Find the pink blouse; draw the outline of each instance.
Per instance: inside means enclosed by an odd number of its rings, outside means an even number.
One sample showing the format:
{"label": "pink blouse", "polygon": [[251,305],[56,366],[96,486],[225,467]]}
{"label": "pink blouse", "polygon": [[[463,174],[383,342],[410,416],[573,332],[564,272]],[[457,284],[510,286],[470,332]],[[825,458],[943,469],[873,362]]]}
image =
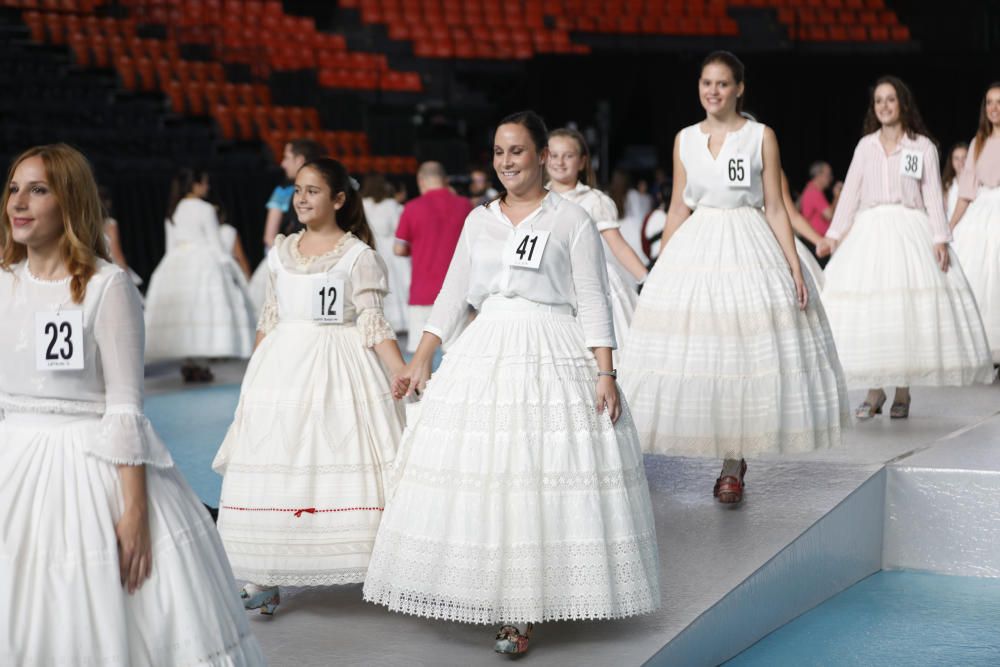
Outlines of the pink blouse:
{"label": "pink blouse", "polygon": [[[913,138],[904,135],[892,152],[887,155],[879,140],[880,130],[861,138],[856,148],[832,222],[825,236],[839,241],[850,229],[858,211],[881,205],[900,204],[908,208],[927,211],[934,243],[948,243],[952,238],[945,216],[937,149],[927,137],[920,135]],[[904,151],[918,152],[922,157],[922,175],[920,179],[906,177],[901,174],[901,164]]]}
{"label": "pink blouse", "polygon": [[975,139],[970,143],[967,160],[959,178],[959,197],[963,199],[974,200],[980,187],[993,188],[1000,186],[1000,133],[994,132],[987,138],[979,158],[974,161],[976,143]]}

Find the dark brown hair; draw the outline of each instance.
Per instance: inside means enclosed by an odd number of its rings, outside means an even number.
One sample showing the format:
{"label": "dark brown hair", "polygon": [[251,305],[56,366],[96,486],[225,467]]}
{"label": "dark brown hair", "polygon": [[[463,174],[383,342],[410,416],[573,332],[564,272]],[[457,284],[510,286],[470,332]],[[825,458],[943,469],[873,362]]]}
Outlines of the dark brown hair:
{"label": "dark brown hair", "polygon": [[361,186],[360,195],[362,199],[371,198],[374,202],[379,203],[390,196],[390,191],[386,181],[382,174],[374,172],[370,172],[364,178]]}
{"label": "dark brown hair", "polygon": [[10,185],[16,168],[27,159],[37,157],[41,159],[45,168],[46,182],[59,205],[63,220],[63,233],[59,243],[61,255],[71,277],[70,290],[73,302],[82,304],[89,280],[96,272],[96,258],[110,260],[103,234],[104,217],[97,186],[91,166],[83,154],[66,144],[60,143],[33,147],[22,153],[11,163],[4,188],[0,210],[0,269],[7,270],[27,257],[27,247],[14,241],[12,235],[12,226],[7,210],[10,194]]}
{"label": "dark brown hair", "polygon": [[955,171],[952,162],[952,158],[955,151],[961,148],[968,149],[968,144],[964,142],[958,142],[951,147],[948,152],[946,158],[943,162],[942,169],[942,186],[944,190],[947,190],[958,175]]}
{"label": "dark brown hair", "polygon": [[322,145],[315,141],[308,139],[291,139],[287,144],[291,153],[302,158],[307,162],[316,160],[327,155],[327,151]]}
{"label": "dark brown hair", "polygon": [[[744,84],[745,80],[745,66],[733,53],[723,50],[711,52],[703,61],[699,72],[703,71],[708,65],[717,63],[726,66],[731,72],[734,80],[737,85]],[[737,98],[737,102],[736,109],[738,113],[743,111],[746,94],[745,88],[744,93]]]}
{"label": "dark brown hair", "polygon": [[359,192],[355,190],[355,183],[342,163],[335,159],[327,157],[322,157],[306,163],[301,167],[300,171],[309,168],[321,175],[331,190],[331,200],[341,193],[345,193],[345,202],[343,207],[337,212],[336,219],[337,224],[343,231],[351,233],[373,248],[375,247],[374,237],[366,219],[361,196]]}
{"label": "dark brown hair", "polygon": [[627,172],[617,168],[612,174],[608,190],[609,197],[613,200],[618,212],[619,219],[625,218],[625,203],[627,194],[631,186],[631,179]]}
{"label": "dark brown hair", "polygon": [[172,225],[174,222],[173,217],[180,202],[193,190],[194,186],[209,175],[205,170],[189,168],[185,167],[178,170],[173,179],[171,186],[170,197],[168,207],[168,220]]}
{"label": "dark brown hair", "polygon": [[987,97],[990,91],[996,89],[1000,89],[1000,82],[995,82],[989,85],[983,96],[980,112],[979,122],[975,139],[975,147],[973,161],[975,164],[983,149],[986,141],[993,131],[993,127],[986,114],[986,107]]}
{"label": "dark brown hair", "polygon": [[899,105],[900,123],[905,135],[912,139],[919,135],[923,135],[936,144],[936,141],[927,129],[918,108],[914,97],[908,86],[900,78],[893,76],[883,76],[876,81],[870,92],[870,99],[863,126],[864,135],[870,134],[880,129],[881,125],[875,113],[874,99],[877,88],[884,84],[889,84],[894,88]]}
{"label": "dark brown hair", "polygon": [[584,161],[584,165],[582,171],[582,176],[578,173],[577,178],[585,183],[584,184],[592,188],[596,186],[596,178],[591,163],[591,157],[589,147],[584,137],[578,130],[570,128],[559,128],[550,132],[548,136],[549,140],[558,137],[568,138],[574,140],[578,146],[578,150]]}

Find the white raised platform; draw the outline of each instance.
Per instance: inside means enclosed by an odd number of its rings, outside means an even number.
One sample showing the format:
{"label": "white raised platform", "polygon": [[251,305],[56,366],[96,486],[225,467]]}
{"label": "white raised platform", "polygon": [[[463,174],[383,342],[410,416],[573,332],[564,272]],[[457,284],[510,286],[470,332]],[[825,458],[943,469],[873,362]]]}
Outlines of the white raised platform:
{"label": "white raised platform", "polygon": [[[716,504],[710,496],[718,461],[647,456],[647,468],[659,533],[664,607],[658,614],[620,622],[555,623],[537,626],[532,650],[519,664],[566,665],[711,665],[732,657],[772,630],[881,567],[883,552],[889,566],[920,567],[900,561],[881,536],[893,534],[903,553],[913,552],[903,541],[920,539],[919,533],[902,529],[912,520],[899,512],[883,514],[884,489],[906,466],[931,472],[948,468],[958,445],[969,445],[964,461],[992,462],[1000,481],[1000,452],[994,457],[984,442],[1000,439],[1000,419],[987,421],[1000,407],[1000,386],[915,391],[910,420],[892,421],[884,417],[848,429],[843,448],[789,458],[749,461],[745,502],[735,510]],[[274,618],[251,614],[251,625],[272,665],[300,667],[335,665],[477,666],[498,664],[506,659],[492,654],[492,628],[440,622],[392,614],[362,601],[359,586],[282,591],[283,602]],[[181,383],[169,372],[147,381],[153,391],[176,391]],[[992,509],[993,543],[1000,537],[1000,515]],[[217,375],[238,377],[238,371],[223,369]],[[861,400],[861,394],[852,394],[852,405]],[[956,507],[948,517],[968,509]],[[989,567],[1000,568],[996,558]]]}

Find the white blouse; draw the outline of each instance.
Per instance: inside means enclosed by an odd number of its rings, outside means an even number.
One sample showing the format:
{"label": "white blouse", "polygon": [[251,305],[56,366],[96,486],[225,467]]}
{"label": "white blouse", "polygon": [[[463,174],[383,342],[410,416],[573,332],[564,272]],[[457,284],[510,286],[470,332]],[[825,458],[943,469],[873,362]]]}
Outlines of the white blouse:
{"label": "white blouse", "polygon": [[223,257],[229,258],[232,254],[232,247],[226,247],[220,232],[220,226],[214,207],[203,200],[195,198],[184,198],[178,204],[171,219],[166,221],[166,252],[183,245],[194,244],[211,249]]}
{"label": "white blouse", "polygon": [[[762,208],[764,204],[762,177],[763,168],[762,147],[765,125],[749,120],[738,130],[727,133],[722,148],[714,159],[709,149],[710,134],[703,132],[699,123],[683,129],[680,133],[679,145],[680,157],[686,173],[686,184],[683,194],[684,204],[693,211],[700,206],[725,209],[745,207]],[[729,167],[745,169],[749,178],[749,187],[736,187],[730,184]],[[736,164],[741,158],[750,164]]]}
{"label": "white blouse", "polygon": [[386,198],[379,202],[375,202],[373,198],[364,198],[362,201],[367,221],[378,241],[386,243],[391,248],[403,209],[402,205],[392,198]]}
{"label": "white blouse", "polygon": [[[0,414],[19,412],[102,415],[101,436],[89,442],[90,454],[115,464],[150,464],[166,468],[173,465],[170,455],[143,414],[144,326],[140,297],[128,275],[113,264],[98,259],[96,274],[89,281],[82,305],[73,303],[70,294],[70,279],[47,281],[33,277],[24,260],[9,271],[0,270],[0,392]],[[84,329],[81,340],[84,368],[80,370],[40,371],[36,368],[36,345],[40,343],[36,330],[36,312],[81,310]]]}
{"label": "white blouse", "polygon": [[[515,227],[501,210],[499,200],[475,208],[467,218],[443,285],[424,330],[447,341],[467,318],[467,303],[477,309],[490,296],[518,297],[543,304],[572,306],[583,326],[587,347],[616,347],[606,266],[601,239],[594,223],[583,209],[553,192],[549,192],[538,208]],[[550,235],[538,269],[512,267],[504,263],[504,253],[517,230],[547,231]]]}
{"label": "white blouse", "polygon": [[598,231],[603,231],[611,229],[619,229],[621,225],[617,208],[613,200],[607,195],[599,190],[590,187],[579,181],[574,188],[562,193],[557,193],[562,197],[578,205],[586,211],[596,224]]}

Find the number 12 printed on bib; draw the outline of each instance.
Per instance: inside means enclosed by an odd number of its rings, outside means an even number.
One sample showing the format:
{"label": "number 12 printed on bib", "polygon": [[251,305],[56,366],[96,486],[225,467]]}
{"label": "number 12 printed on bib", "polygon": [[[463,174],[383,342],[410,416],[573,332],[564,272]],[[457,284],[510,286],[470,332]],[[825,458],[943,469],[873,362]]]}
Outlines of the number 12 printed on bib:
{"label": "number 12 printed on bib", "polygon": [[549,231],[529,231],[525,232],[515,231],[512,240],[507,246],[505,252],[505,264],[514,267],[538,269],[550,235]]}
{"label": "number 12 printed on bib", "polygon": [[37,312],[35,322],[36,369],[42,371],[84,370],[83,325],[83,314],[81,310]]}
{"label": "number 12 printed on bib", "polygon": [[312,320],[317,323],[330,324],[343,324],[344,280],[331,278],[323,274],[312,281]]}

